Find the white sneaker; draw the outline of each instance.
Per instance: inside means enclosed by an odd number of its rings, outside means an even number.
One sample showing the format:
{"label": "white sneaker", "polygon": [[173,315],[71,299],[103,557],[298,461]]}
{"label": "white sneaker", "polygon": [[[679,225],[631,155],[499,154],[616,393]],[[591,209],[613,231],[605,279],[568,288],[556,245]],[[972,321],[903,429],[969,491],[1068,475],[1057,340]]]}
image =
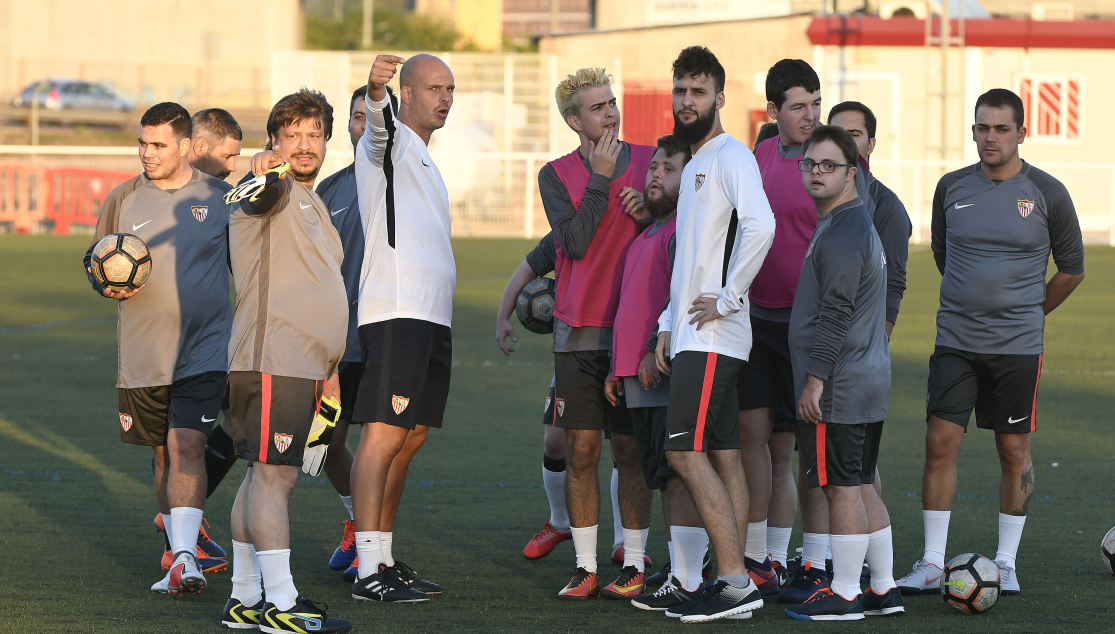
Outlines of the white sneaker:
{"label": "white sneaker", "polygon": [[938,593],[940,589],[943,570],[940,566],[922,559],[913,566],[912,572],[898,580],[896,584],[902,594],[907,595]]}
{"label": "white sneaker", "polygon": [[206,587],[206,581],[198,566],[195,554],[183,551],[177,554],[168,576],[168,594],[180,595],[189,593],[200,594]]}
{"label": "white sneaker", "polygon": [[169,594],[169,588],[170,574],[169,570],[162,580],[151,586],[151,591],[160,594]]}
{"label": "white sneaker", "polygon": [[1015,569],[1004,562],[999,560],[994,560],[999,569],[1000,576],[1001,594],[1006,595],[1016,595],[1020,593],[1020,587],[1017,578],[1017,574]]}

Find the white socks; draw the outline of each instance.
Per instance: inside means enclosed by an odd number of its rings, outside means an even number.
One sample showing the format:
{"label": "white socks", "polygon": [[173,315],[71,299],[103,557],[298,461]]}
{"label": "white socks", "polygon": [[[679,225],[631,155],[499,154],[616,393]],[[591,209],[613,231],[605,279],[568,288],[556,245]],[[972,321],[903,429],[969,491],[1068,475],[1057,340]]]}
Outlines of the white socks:
{"label": "white socks", "polygon": [[253,545],[232,540],[232,547],[233,552],[232,587],[231,597],[238,600],[245,606],[249,608],[255,606],[262,600],[261,589],[261,575],[259,562]]}
{"label": "white socks", "polygon": [[381,549],[385,565],[389,567],[393,566],[395,562],[393,558],[391,549],[393,538],[393,532],[380,532],[380,537]]}
{"label": "white socks", "polygon": [[264,551],[256,553],[263,580],[264,588],[268,602],[272,603],[281,611],[289,610],[295,605],[298,595],[291,575],[289,563],[291,549],[287,549]]}
{"label": "white socks", "polygon": [[645,572],[645,563],[644,558],[646,541],[649,533],[649,529],[631,529],[623,528],[624,558],[623,567],[635,566],[639,572]]}
{"label": "white socks", "polygon": [[196,556],[197,540],[202,521],[203,510],[190,507],[177,507],[171,509],[170,521],[169,525],[164,524],[170,531],[169,535],[172,553],[176,557],[181,551],[185,551]]}
{"label": "white socks", "polygon": [[550,471],[544,465],[543,470],[543,481],[550,508],[550,524],[552,528],[560,532],[568,532],[570,527],[566,503],[565,490],[566,471]]}
{"label": "white socks", "polygon": [[618,495],[619,481],[619,473],[618,468],[613,467],[610,485],[610,493],[612,505],[614,537],[612,550],[623,544],[623,529]]}
{"label": "white socks", "polygon": [[671,562],[672,574],[682,585],[686,591],[693,592],[700,588],[702,581],[703,560],[708,547],[708,536],[706,530],[701,528],[671,525],[670,529],[673,543]]}
{"label": "white socks", "polygon": [[893,576],[893,551],[891,526],[869,534],[869,542],[865,559],[870,571],[870,587],[876,593],[882,595],[896,586]]}
{"label": "white socks", "polygon": [[999,542],[995,560],[1006,564],[1011,568],[1016,568],[1016,555],[1026,520],[1026,516],[1016,516],[999,513]]}
{"label": "white socks", "polygon": [[860,576],[862,572],[862,568],[869,545],[869,535],[865,534],[857,535],[830,535],[833,548],[833,576],[830,586],[833,592],[848,600],[854,600],[860,593]]}
{"label": "white socks", "polygon": [[924,551],[923,560],[933,564],[943,569],[944,565],[949,523],[951,511],[941,511],[923,510],[924,538]]}
{"label": "white socks", "polygon": [[767,549],[773,560],[779,562],[784,568],[787,564],[789,544],[791,537],[792,527],[773,527],[768,525],[766,533]]}
{"label": "white socks", "polygon": [[354,517],[352,497],[350,496],[339,496],[342,502],[346,508],[350,517],[350,521],[354,521]]}
{"label": "white socks", "polygon": [[580,528],[572,526],[571,530],[576,554],[576,567],[582,568],[591,573],[597,573],[597,553],[596,555],[597,542],[598,525]]}
{"label": "white socks", "polygon": [[803,545],[802,556],[803,564],[808,561],[813,568],[818,568],[823,571],[826,565],[825,557],[829,542],[829,534],[807,533],[803,533]]}
{"label": "white socks", "polygon": [[760,563],[764,562],[767,556],[767,520],[760,522],[753,522],[748,524],[746,533],[745,554],[746,557]]}
{"label": "white socks", "polygon": [[377,531],[356,531],[355,536],[355,543],[359,560],[358,567],[358,577],[362,579],[378,572],[378,564],[385,563],[381,543],[381,533]]}

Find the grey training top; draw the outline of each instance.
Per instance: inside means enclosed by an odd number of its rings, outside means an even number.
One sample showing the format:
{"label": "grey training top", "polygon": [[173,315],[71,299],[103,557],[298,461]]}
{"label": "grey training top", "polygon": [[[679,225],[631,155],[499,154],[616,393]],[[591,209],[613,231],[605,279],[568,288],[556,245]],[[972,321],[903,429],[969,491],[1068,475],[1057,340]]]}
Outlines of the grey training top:
{"label": "grey training top", "polygon": [[818,222],[804,261],[795,296],[789,331],[789,346],[794,378],[796,403],[800,398],[809,374],[825,381],[820,403],[823,423],[858,424],[878,422],[885,419],[890,390],[890,359],[885,327],[886,295],[886,257],[870,216],[859,198],[839,206]]}
{"label": "grey training top", "polygon": [[865,176],[870,197],[874,202],[873,224],[880,238],[887,260],[887,273],[886,320],[895,324],[906,286],[906,266],[908,258],[909,240],[912,235],[912,224],[904,206],[897,195],[869,172]]}
{"label": "grey training top", "polygon": [[932,206],[932,249],[938,269],[942,274],[936,344],[969,352],[991,354],[1040,354],[1043,350],[1045,279],[1050,252],[1059,271],[1068,275],[1084,274],[1084,250],[1077,214],[1066,188],[1051,176],[1026,162],[1019,173],[1004,181],[991,181],[977,163],[945,175],[938,184]]}
{"label": "grey training top", "polygon": [[361,269],[364,257],[364,233],[358,202],[357,184],[355,174],[355,162],[322,181],[315,191],[329,210],[330,220],[337,231],[343,247],[344,257],[340,268],[349,304],[349,315],[347,341],[342,362],[361,362],[361,348],[358,335],[358,300]]}
{"label": "grey training top", "polygon": [[[112,189],[102,208],[92,241],[83,261],[88,268],[93,246],[109,233],[131,233],[146,242],[152,261],[150,277],[141,291],[118,305],[118,387],[130,389],[170,385],[173,381],[207,372],[228,370],[226,355],[232,319],[229,297],[229,265],[228,232],[230,212],[222,197],[232,186],[195,169],[189,182],[177,190],[163,190],[142,174]],[[89,276],[94,290],[103,295],[103,289]]]}
{"label": "grey training top", "polygon": [[[630,161],[630,147],[622,142],[611,179],[592,172],[590,160],[581,157],[586,169],[592,173],[579,209],[574,208],[567,189],[552,166],[547,163],[539,172],[539,193],[549,222],[558,243],[569,257],[576,260],[584,257],[607,208],[611,180],[625,173]],[[611,350],[613,336],[612,329],[599,327],[573,327],[555,317],[554,324],[554,352]]]}
{"label": "grey training top", "polygon": [[553,236],[553,231],[546,234],[539,242],[537,246],[528,253],[525,259],[535,274],[540,277],[554,271],[556,266],[556,249]]}

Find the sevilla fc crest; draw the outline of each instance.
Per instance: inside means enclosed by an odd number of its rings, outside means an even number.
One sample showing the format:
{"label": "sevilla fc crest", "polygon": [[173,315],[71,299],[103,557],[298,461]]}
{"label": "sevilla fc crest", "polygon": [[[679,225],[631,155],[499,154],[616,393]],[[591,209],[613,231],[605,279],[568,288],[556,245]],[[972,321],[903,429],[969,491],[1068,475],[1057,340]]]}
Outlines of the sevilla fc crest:
{"label": "sevilla fc crest", "polygon": [[129,431],[132,425],[133,421],[132,416],[124,413],[119,414],[120,423],[124,432]]}
{"label": "sevilla fc crest", "polygon": [[396,415],[400,415],[407,408],[410,399],[401,396],[393,395],[392,398],[392,407]]}
{"label": "sevilla fc crest", "polygon": [[705,174],[697,174],[695,178],[695,192],[698,191],[702,187],[706,177]]}
{"label": "sevilla fc crest", "polygon": [[279,452],[282,453],[286,451],[292,443],[293,438],[291,434],[278,433],[274,433],[274,443]]}
{"label": "sevilla fc crest", "polygon": [[1019,214],[1025,219],[1032,213],[1035,202],[1028,200],[1018,200],[1017,202]]}
{"label": "sevilla fc crest", "polygon": [[560,417],[564,414],[565,402],[563,398],[557,398],[555,401],[555,405],[558,416]]}
{"label": "sevilla fc crest", "polygon": [[202,222],[206,219],[208,212],[208,206],[203,205],[201,206],[191,206],[191,210],[192,214],[198,222]]}

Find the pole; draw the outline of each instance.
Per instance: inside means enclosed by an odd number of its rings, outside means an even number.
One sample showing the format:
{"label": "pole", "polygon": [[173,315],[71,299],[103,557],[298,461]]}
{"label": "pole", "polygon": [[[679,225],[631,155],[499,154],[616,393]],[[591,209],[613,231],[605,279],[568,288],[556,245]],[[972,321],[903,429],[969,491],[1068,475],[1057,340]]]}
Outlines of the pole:
{"label": "pole", "polygon": [[373,36],[373,0],[363,0],[363,22],[362,49],[369,50],[372,48]]}
{"label": "pole", "polygon": [[940,33],[941,59],[941,119],[940,142],[940,159],[947,159],[948,136],[947,132],[948,116],[947,102],[948,98],[948,57],[950,34],[950,27],[949,4],[948,0],[942,0],[942,9]]}
{"label": "pole", "polygon": [[44,87],[46,87],[47,82],[40,82],[36,87],[32,95],[32,105],[30,126],[31,130],[31,145],[35,146],[39,145],[40,140],[39,135],[39,99]]}

